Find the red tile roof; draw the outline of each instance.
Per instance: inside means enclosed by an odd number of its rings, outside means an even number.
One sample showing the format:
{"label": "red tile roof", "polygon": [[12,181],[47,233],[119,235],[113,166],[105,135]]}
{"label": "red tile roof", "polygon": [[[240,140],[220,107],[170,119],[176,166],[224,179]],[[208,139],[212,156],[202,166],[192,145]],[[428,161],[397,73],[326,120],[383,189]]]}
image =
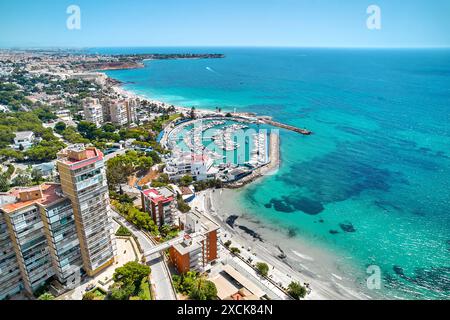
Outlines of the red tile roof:
{"label": "red tile roof", "polygon": [[34,191],[39,189],[39,186],[35,187],[27,188],[15,188],[8,192],[12,196],[17,196],[17,202],[4,205],[1,208],[4,212],[9,213],[13,212],[19,209],[24,208],[33,204],[40,204],[44,206],[47,206],[63,198],[61,191],[61,188],[59,184],[45,183],[40,186],[42,193],[42,197],[34,200],[22,201],[18,198],[21,192]]}
{"label": "red tile roof", "polygon": [[160,202],[166,203],[174,200],[174,197],[172,196],[168,197],[164,197],[164,196],[160,194],[158,190],[153,188],[152,188],[142,191],[143,195],[151,201],[156,204]]}

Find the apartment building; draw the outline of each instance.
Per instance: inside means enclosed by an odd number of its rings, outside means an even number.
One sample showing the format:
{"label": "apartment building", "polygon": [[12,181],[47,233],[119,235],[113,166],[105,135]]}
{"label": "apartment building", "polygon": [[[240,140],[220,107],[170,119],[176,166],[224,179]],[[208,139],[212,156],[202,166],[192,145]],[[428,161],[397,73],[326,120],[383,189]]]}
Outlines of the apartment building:
{"label": "apartment building", "polygon": [[196,181],[200,181],[210,179],[215,179],[218,173],[218,169],[214,167],[214,161],[205,154],[195,154],[188,152],[177,154],[173,155],[171,159],[166,162],[166,166],[164,170],[164,173],[168,174],[171,179],[177,180],[186,175],[191,175]]}
{"label": "apartment building", "polygon": [[110,109],[109,109],[111,121],[112,123],[120,125],[126,125],[130,123],[128,117],[128,103],[125,101],[113,101],[110,105]]}
{"label": "apartment building", "polygon": [[152,188],[141,191],[142,207],[145,212],[149,213],[156,225],[161,226],[165,224],[173,224],[174,220],[173,214],[175,210],[175,193],[168,188],[162,187],[164,188]]}
{"label": "apartment building", "polygon": [[129,124],[138,122],[137,115],[138,99],[128,99],[127,101],[126,99],[127,105],[127,116],[128,122]]}
{"label": "apartment building", "polygon": [[98,99],[90,98],[86,98],[83,102],[84,117],[86,121],[93,123],[98,127],[100,127],[104,122],[103,111],[103,107],[100,103]]}
{"label": "apartment building", "polygon": [[169,249],[169,255],[172,262],[175,266],[179,273],[185,273],[191,270],[202,272],[207,271],[211,266],[219,257],[218,250],[218,240],[220,232],[220,226],[210,219],[198,212],[190,212],[180,219],[180,225],[185,232],[183,242],[176,244]]}
{"label": "apartment building", "polygon": [[134,99],[124,99],[122,100],[117,99],[109,101],[109,106],[108,111],[110,122],[121,125],[129,125],[137,121],[136,117],[136,113],[137,101]]}
{"label": "apartment building", "polygon": [[[67,284],[76,280],[77,274],[80,270],[82,266],[81,251],[76,229],[75,220],[71,202],[67,197],[41,208],[41,217],[49,246],[53,266],[56,276],[60,283]],[[62,190],[58,185],[58,195],[62,196]]]}
{"label": "apartment building", "polygon": [[99,150],[93,147],[85,147],[82,145],[78,145],[65,149],[58,154],[57,166],[60,176],[62,190],[65,196],[69,198],[73,209],[77,233],[80,244],[81,253],[84,269],[89,276],[93,276],[114,262],[114,257],[116,249],[112,236],[113,230],[111,218],[109,216],[109,199],[103,155]]}
{"label": "apartment building", "polygon": [[[22,279],[17,259],[9,233],[8,227],[3,213],[0,211],[0,301],[19,292],[24,288]],[[7,203],[15,202],[15,197],[8,194],[2,194],[0,197],[0,207]]]}
{"label": "apartment building", "polygon": [[[3,203],[0,207],[1,219],[0,223],[1,227],[0,245],[4,255],[3,263],[5,272],[0,278],[0,299],[24,289],[31,294],[48,280],[54,276],[63,284],[67,284],[75,278],[75,274],[80,272],[81,264],[80,248],[76,233],[72,208],[69,200],[63,196],[61,185],[52,183],[46,183],[42,185],[29,188],[16,188],[7,193],[2,195]],[[5,235],[9,235],[9,243]]]}

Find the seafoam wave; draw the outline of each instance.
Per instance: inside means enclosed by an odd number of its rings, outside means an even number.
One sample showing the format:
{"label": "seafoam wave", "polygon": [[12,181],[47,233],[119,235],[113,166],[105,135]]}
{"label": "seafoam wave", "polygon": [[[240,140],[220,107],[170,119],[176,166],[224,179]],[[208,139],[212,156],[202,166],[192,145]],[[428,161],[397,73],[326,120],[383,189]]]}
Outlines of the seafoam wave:
{"label": "seafoam wave", "polygon": [[300,253],[294,250],[291,250],[295,255],[305,260],[309,261],[313,261],[315,260],[311,257]]}

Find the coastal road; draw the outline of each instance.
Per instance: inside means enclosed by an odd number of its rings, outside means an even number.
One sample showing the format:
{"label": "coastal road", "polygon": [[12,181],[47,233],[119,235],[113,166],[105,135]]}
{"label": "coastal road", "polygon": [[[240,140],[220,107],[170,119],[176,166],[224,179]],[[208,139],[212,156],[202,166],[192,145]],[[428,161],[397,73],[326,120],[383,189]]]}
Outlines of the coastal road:
{"label": "coastal road", "polygon": [[[160,253],[156,253],[147,258],[147,263],[151,269],[151,281],[155,289],[155,300],[177,300],[176,294],[173,288],[171,279],[168,268],[164,259],[164,256]],[[155,245],[149,236],[127,221],[119,214],[115,211],[111,209],[111,216],[118,220],[130,230],[137,238],[141,247],[144,252],[152,249]]]}

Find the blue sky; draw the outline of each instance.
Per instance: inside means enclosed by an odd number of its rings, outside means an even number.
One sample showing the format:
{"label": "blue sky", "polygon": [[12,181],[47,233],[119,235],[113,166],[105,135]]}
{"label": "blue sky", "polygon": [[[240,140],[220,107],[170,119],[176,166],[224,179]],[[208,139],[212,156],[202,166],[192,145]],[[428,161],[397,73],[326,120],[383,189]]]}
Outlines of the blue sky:
{"label": "blue sky", "polygon": [[[255,0],[133,0],[129,1],[109,0],[0,0],[0,47],[21,46],[26,47],[49,46],[74,47],[143,46],[288,46],[339,47],[407,47],[450,46],[450,0]],[[374,3],[382,9],[382,30],[370,30],[366,27],[367,7]],[[70,30],[66,29],[67,7],[73,3],[81,8],[81,30]]]}

